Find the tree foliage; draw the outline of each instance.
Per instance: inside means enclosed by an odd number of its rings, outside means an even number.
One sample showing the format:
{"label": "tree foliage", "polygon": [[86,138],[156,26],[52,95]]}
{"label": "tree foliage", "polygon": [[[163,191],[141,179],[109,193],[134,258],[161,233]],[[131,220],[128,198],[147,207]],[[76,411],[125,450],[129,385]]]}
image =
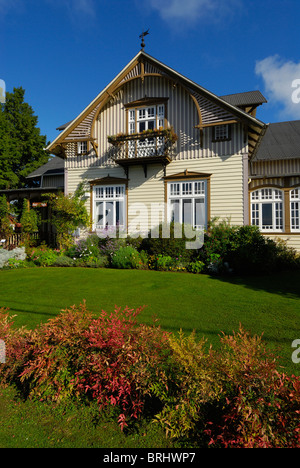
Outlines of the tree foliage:
{"label": "tree foliage", "polygon": [[38,231],[38,217],[36,212],[34,209],[30,209],[28,204],[28,200],[24,199],[23,204],[23,209],[21,219],[20,219],[22,227],[22,231],[25,235],[25,239],[28,243],[29,242],[30,236],[30,234],[35,233],[33,232]]}
{"label": "tree foliage", "polygon": [[1,239],[5,239],[10,235],[14,232],[13,231],[10,224],[9,215],[9,210],[7,202],[5,195],[1,196],[0,197],[0,237]]}
{"label": "tree foliage", "polygon": [[57,233],[57,241],[60,248],[69,248],[72,244],[72,232],[80,226],[88,227],[89,221],[89,216],[85,206],[85,202],[83,198],[84,194],[83,184],[80,184],[78,188],[73,195],[68,195],[66,196],[61,192],[57,194],[49,193],[45,195],[48,199],[51,210],[51,223],[55,226]]}
{"label": "tree foliage", "polygon": [[0,106],[0,189],[9,189],[26,186],[26,176],[48,161],[48,156],[44,149],[46,145],[46,136],[40,135],[40,129],[37,127],[38,119],[34,114],[32,107],[24,101],[25,89],[21,88],[14,88],[13,93],[6,92],[6,102]]}

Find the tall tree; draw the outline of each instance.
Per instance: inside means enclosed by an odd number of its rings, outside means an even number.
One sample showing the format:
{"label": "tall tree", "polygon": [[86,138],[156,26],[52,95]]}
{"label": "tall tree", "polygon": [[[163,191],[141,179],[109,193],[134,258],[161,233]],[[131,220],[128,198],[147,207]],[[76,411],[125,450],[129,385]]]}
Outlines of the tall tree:
{"label": "tall tree", "polygon": [[46,136],[40,135],[40,129],[37,127],[38,119],[34,114],[32,107],[24,101],[25,91],[22,87],[13,89],[13,93],[6,92],[6,102],[1,104],[0,115],[0,189],[16,188],[26,186],[26,176],[48,161],[48,156],[44,149],[46,145]]}

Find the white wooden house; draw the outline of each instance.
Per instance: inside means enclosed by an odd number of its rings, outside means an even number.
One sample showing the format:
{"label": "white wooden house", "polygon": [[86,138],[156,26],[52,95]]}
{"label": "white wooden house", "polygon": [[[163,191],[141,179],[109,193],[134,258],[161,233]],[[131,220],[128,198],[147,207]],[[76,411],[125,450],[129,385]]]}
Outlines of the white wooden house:
{"label": "white wooden house", "polygon": [[[267,100],[257,91],[219,97],[190,80],[141,50],[115,78],[74,120],[59,128],[60,134],[46,149],[52,154],[64,159],[65,167],[65,193],[73,193],[81,181],[86,181],[86,203],[91,215],[93,230],[114,226],[122,226],[129,233],[139,230],[145,233],[161,221],[175,221],[191,223],[194,227],[206,226],[208,221],[215,217],[222,219],[230,218],[232,224],[245,225],[253,222],[262,227],[253,214],[253,206],[249,200],[249,194],[256,188],[252,172],[259,147],[268,127],[256,117],[256,108]],[[281,234],[286,226],[274,223],[275,233]],[[268,235],[274,231],[268,228]]]}

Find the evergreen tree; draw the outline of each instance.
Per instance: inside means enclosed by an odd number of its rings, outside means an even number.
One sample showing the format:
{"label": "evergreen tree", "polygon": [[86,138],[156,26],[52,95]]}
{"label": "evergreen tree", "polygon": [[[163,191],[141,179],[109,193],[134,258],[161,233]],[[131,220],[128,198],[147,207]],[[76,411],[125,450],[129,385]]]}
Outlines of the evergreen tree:
{"label": "evergreen tree", "polygon": [[0,196],[0,240],[5,239],[9,236],[13,234],[13,231],[10,224],[9,215],[9,210],[6,198],[3,194],[3,196]]}
{"label": "evergreen tree", "polygon": [[34,114],[32,107],[24,101],[25,89],[21,88],[14,88],[13,93],[6,92],[6,102],[0,106],[0,189],[5,189],[23,187],[27,185],[26,176],[48,161],[48,156],[44,149],[46,145],[46,136],[40,135],[40,129],[37,127],[38,119]]}

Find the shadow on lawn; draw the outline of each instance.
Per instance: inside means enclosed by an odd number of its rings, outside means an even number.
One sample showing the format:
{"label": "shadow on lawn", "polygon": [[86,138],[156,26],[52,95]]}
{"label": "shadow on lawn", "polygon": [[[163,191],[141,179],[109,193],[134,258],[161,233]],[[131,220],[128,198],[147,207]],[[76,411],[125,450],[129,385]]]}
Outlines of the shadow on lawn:
{"label": "shadow on lawn", "polygon": [[[211,279],[218,281],[246,287],[246,288],[259,291],[263,290],[270,293],[275,294],[293,299],[300,299],[300,271],[293,271],[291,272],[283,272],[266,275],[246,276],[225,275],[221,276],[211,276]],[[300,309],[300,302],[299,304],[299,311]]]}

